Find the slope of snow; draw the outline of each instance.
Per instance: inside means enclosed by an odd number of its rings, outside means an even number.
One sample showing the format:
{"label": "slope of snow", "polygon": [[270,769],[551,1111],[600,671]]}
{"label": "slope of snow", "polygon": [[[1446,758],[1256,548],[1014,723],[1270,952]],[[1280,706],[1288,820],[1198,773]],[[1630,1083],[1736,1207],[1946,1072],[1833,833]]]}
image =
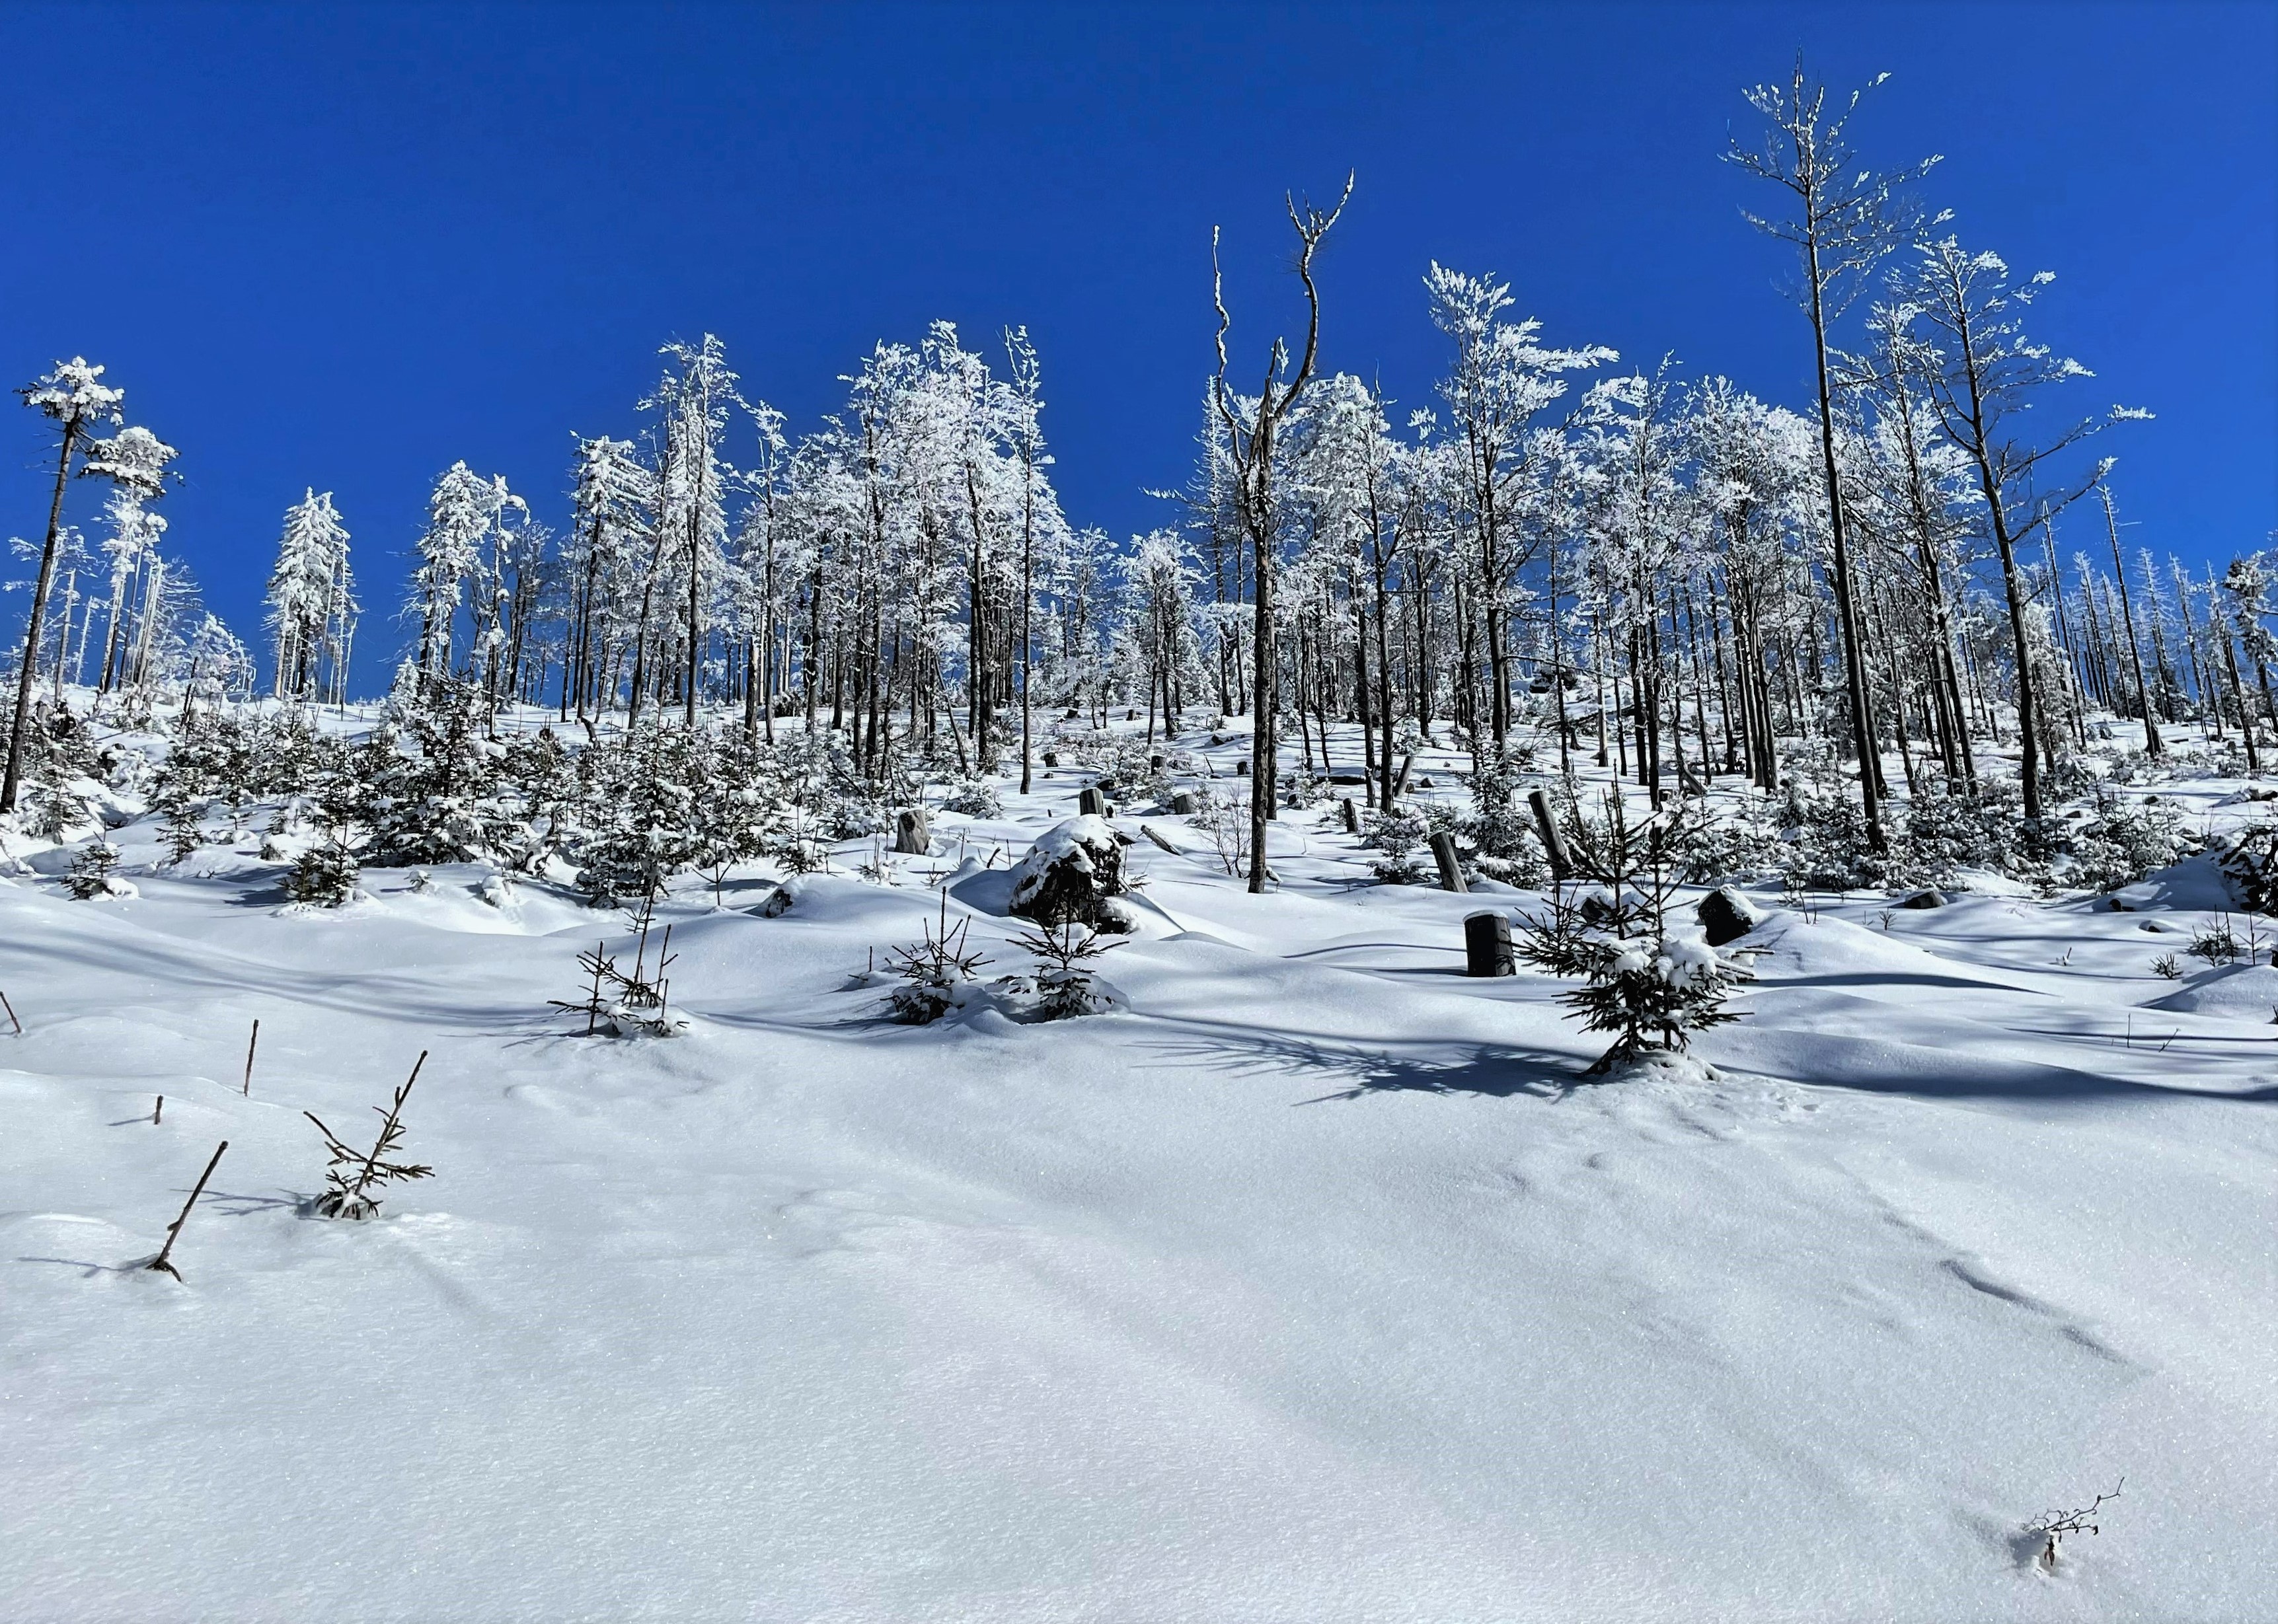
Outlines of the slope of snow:
{"label": "slope of snow", "polygon": [[[1976,894],[1923,913],[1861,899],[1768,919],[1744,1019],[1698,1040],[1701,1063],[1585,1083],[1594,1053],[1541,977],[1464,979],[1460,921],[1484,899],[1364,884],[1369,854],[1312,813],[1290,814],[1279,893],[1251,898],[1182,824],[1160,823],[1182,855],[1137,844],[1138,930],[1101,963],[1125,1012],[1039,1025],[982,1001],[929,1029],[885,1025],[873,958],[940,917],[958,835],[882,885],[816,875],[782,918],[760,917],[763,875],[675,889],[673,995],[692,1026],[672,1040],[583,1040],[546,1002],[577,995],[576,954],[623,926],[536,883],[493,908],[475,870],[367,874],[371,899],[335,913],[280,912],[276,864],[221,851],[154,873],[146,829],[125,832],[138,898],[76,903],[40,876],[0,884],[0,982],[26,1025],[0,1052],[0,1613],[20,1619],[1633,1620],[2267,1618],[2278,1437],[2278,1047],[2258,1010],[2170,1013],[2142,916]],[[362,1226],[301,1216],[324,1169],[310,1109],[352,1139],[424,1048],[406,1151],[437,1168]],[[1031,969],[993,908],[1025,840],[1072,815],[1079,773],[964,831],[973,869],[945,903],[999,974]],[[2053,1577],[2031,1568],[2025,1521],[2127,1484]],[[184,1285],[140,1269],[219,1140],[231,1146],[176,1251]],[[249,1094],[240,1082],[252,1020],[262,1034]]]}

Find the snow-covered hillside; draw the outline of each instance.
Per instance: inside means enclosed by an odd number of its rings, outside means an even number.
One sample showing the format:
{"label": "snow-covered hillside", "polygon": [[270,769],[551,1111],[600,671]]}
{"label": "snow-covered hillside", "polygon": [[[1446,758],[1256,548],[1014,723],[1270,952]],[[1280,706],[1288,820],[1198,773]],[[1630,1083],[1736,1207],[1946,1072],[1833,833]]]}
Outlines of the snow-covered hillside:
{"label": "snow-covered hillside", "polygon": [[[992,882],[1092,780],[1062,769],[990,820],[936,813],[933,852],[862,880],[873,842],[850,842],[772,918],[765,865],[673,888],[673,1039],[586,1039],[547,1003],[581,995],[576,955],[623,927],[562,891],[470,867],[364,872],[368,898],[341,910],[287,911],[257,833],[165,867],[150,818],[116,833],[136,896],[70,900],[50,851],[0,882],[0,982],[23,1026],[0,1041],[0,1613],[15,1620],[2246,1620],[2278,1614],[2278,999],[2237,966],[2153,972],[2223,905],[2213,872],[2174,871],[2130,892],[2134,911],[1985,883],[1935,909],[1766,890],[1745,1018],[1695,1040],[1701,1063],[1585,1079],[1603,1040],[1579,1033],[1544,977],[1464,978],[1462,917],[1531,899],[1372,883],[1368,853],[1325,811],[1284,816],[1273,895],[1251,897],[1184,819],[1119,815],[1144,881],[1133,938],[1101,961],[1115,1012],[1040,1025],[985,995],[932,1027],[890,1025],[873,959],[946,918],[1003,972],[1028,972]],[[352,1139],[425,1050],[404,1150],[436,1170],[361,1225],[303,1216],[325,1166],[310,1110]],[[2048,1574],[2024,1525],[2126,1481]],[[218,1140],[230,1146],[173,1253],[182,1283],[142,1269]],[[2161,786],[2209,809],[2236,785]]]}

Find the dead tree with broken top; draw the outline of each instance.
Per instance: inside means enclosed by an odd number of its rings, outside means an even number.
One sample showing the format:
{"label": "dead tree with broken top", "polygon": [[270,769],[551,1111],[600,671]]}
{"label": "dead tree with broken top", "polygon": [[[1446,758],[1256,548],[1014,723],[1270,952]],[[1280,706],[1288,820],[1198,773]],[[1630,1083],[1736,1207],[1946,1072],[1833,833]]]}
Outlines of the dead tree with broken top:
{"label": "dead tree with broken top", "polygon": [[1253,400],[1236,396],[1227,383],[1227,334],[1231,327],[1218,259],[1219,232],[1213,228],[1213,299],[1219,319],[1216,339],[1218,366],[1211,393],[1227,437],[1241,524],[1249,539],[1254,563],[1253,697],[1254,766],[1250,824],[1250,862],[1248,888],[1255,895],[1265,890],[1267,829],[1276,810],[1277,755],[1275,743],[1278,681],[1274,599],[1276,530],[1273,469],[1279,434],[1315,370],[1319,347],[1319,301],[1312,265],[1319,246],[1349,200],[1355,178],[1350,172],[1336,206],[1327,211],[1285,199],[1299,242],[1296,269],[1307,297],[1308,320],[1305,343],[1295,371],[1288,376],[1288,345],[1277,336],[1272,346],[1260,394]]}

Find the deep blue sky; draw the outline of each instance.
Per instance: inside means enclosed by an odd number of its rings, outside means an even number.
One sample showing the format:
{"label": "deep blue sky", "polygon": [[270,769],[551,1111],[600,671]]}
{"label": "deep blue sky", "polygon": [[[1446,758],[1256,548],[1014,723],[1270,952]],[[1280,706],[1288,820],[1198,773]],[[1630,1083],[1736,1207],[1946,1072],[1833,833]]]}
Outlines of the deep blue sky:
{"label": "deep blue sky", "polygon": [[[625,433],[662,339],[717,331],[750,388],[811,425],[868,346],[949,316],[975,341],[1025,321],[1042,348],[1059,478],[1071,518],[1126,535],[1164,516],[1142,490],[1185,478],[1210,351],[1209,230],[1223,224],[1239,371],[1255,372],[1273,324],[1296,320],[1282,188],[1332,194],[1349,165],[1360,184],[1322,262],[1326,364],[1379,376],[1403,403],[1426,404],[1443,355],[1417,280],[1429,260],[1503,275],[1553,342],[1599,341],[1800,403],[1810,379],[1804,326],[1774,286],[1786,262],[1738,217],[1749,183],[1718,160],[1728,127],[1752,128],[1739,88],[1785,71],[1797,49],[1838,84],[1892,71],[1855,129],[1864,156],[1885,166],[1945,153],[1925,191],[1970,241],[2060,275],[2037,327],[2099,372],[2076,402],[2147,405],[2160,419],[2107,437],[2134,538],[2197,558],[2259,545],[2278,514],[2278,7],[2212,5],[1074,6],[76,6],[1,8],[0,371],[11,385],[74,352],[107,363],[139,420],[183,450],[170,541],[248,641],[281,511],[309,485],[333,490],[352,530],[367,611],[392,607],[432,477],[455,457],[505,476],[558,522],[573,431]],[[35,534],[46,514],[40,423],[20,408],[0,419],[0,533]],[[357,660],[364,687],[385,675],[394,629],[369,613]]]}

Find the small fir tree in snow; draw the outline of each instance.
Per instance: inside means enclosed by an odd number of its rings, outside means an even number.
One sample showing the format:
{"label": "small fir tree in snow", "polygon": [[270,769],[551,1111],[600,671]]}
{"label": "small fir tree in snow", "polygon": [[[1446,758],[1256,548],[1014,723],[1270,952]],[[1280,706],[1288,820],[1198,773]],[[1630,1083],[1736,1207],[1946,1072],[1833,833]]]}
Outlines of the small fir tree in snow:
{"label": "small fir tree in snow", "polygon": [[923,1025],[937,1021],[955,1007],[987,958],[967,945],[970,919],[961,919],[954,928],[946,924],[946,896],[943,896],[938,930],[932,921],[923,924],[921,942],[889,949],[885,968],[906,982],[888,995],[893,1018],[905,1024]]}
{"label": "small fir tree in snow", "polygon": [[186,796],[164,801],[158,804],[162,820],[161,843],[171,865],[179,865],[197,851],[203,843],[203,835],[200,824],[200,804]]}
{"label": "small fir tree in snow", "polygon": [[1103,1006],[1089,964],[1121,942],[1102,942],[1098,933],[1081,923],[1071,921],[1013,935],[1012,943],[1036,957],[1043,964],[1036,978],[1039,999],[1038,1014],[1048,1021],[1098,1013]]}
{"label": "small fir tree in snow", "polygon": [[70,895],[78,900],[92,900],[99,897],[134,895],[133,887],[115,877],[114,871],[120,858],[120,849],[105,835],[90,842],[74,858],[62,883]]}
{"label": "small fir tree in snow", "polygon": [[1607,794],[1603,820],[1574,843],[1574,857],[1591,888],[1577,904],[1559,885],[1548,913],[1525,919],[1530,934],[1519,949],[1521,957],[1553,974],[1582,974],[1586,984],[1562,994],[1560,1000],[1580,1017],[1584,1030],[1612,1033],[1616,1041],[1588,1070],[1601,1074],[1650,1050],[1682,1050],[1692,1032],[1735,1018],[1724,1006],[1741,972],[1698,937],[1670,935],[1667,924],[1685,845],[1682,803],[1632,824],[1617,792]]}
{"label": "small fir tree in snow", "polygon": [[585,1034],[670,1036],[686,1024],[670,1017],[669,968],[677,957],[669,948],[672,927],[668,923],[651,964],[649,937],[654,924],[655,893],[645,894],[638,906],[628,912],[627,927],[635,934],[634,959],[630,970],[602,940],[592,952],[579,955],[578,966],[591,979],[587,994],[582,1000],[550,1000],[551,1007],[585,1017]]}
{"label": "small fir tree in snow", "polygon": [[362,1151],[347,1145],[312,1112],[303,1112],[323,1135],[331,1159],[326,1176],[326,1188],[311,1207],[317,1216],[361,1221],[376,1216],[387,1184],[432,1177],[432,1167],[391,1160],[406,1131],[401,1113],[428,1055],[423,1050],[406,1082],[395,1090],[389,1106],[373,1108],[383,1118],[383,1125],[370,1151]]}
{"label": "small fir tree in snow", "polygon": [[34,838],[59,842],[73,838],[75,831],[82,831],[95,816],[91,803],[75,787],[80,778],[57,752],[46,751],[32,763],[25,828]]}
{"label": "small fir tree in snow", "polygon": [[294,903],[316,907],[339,908],[355,899],[361,866],[349,827],[340,820],[319,814],[320,836],[300,853],[281,884],[286,895]]}

